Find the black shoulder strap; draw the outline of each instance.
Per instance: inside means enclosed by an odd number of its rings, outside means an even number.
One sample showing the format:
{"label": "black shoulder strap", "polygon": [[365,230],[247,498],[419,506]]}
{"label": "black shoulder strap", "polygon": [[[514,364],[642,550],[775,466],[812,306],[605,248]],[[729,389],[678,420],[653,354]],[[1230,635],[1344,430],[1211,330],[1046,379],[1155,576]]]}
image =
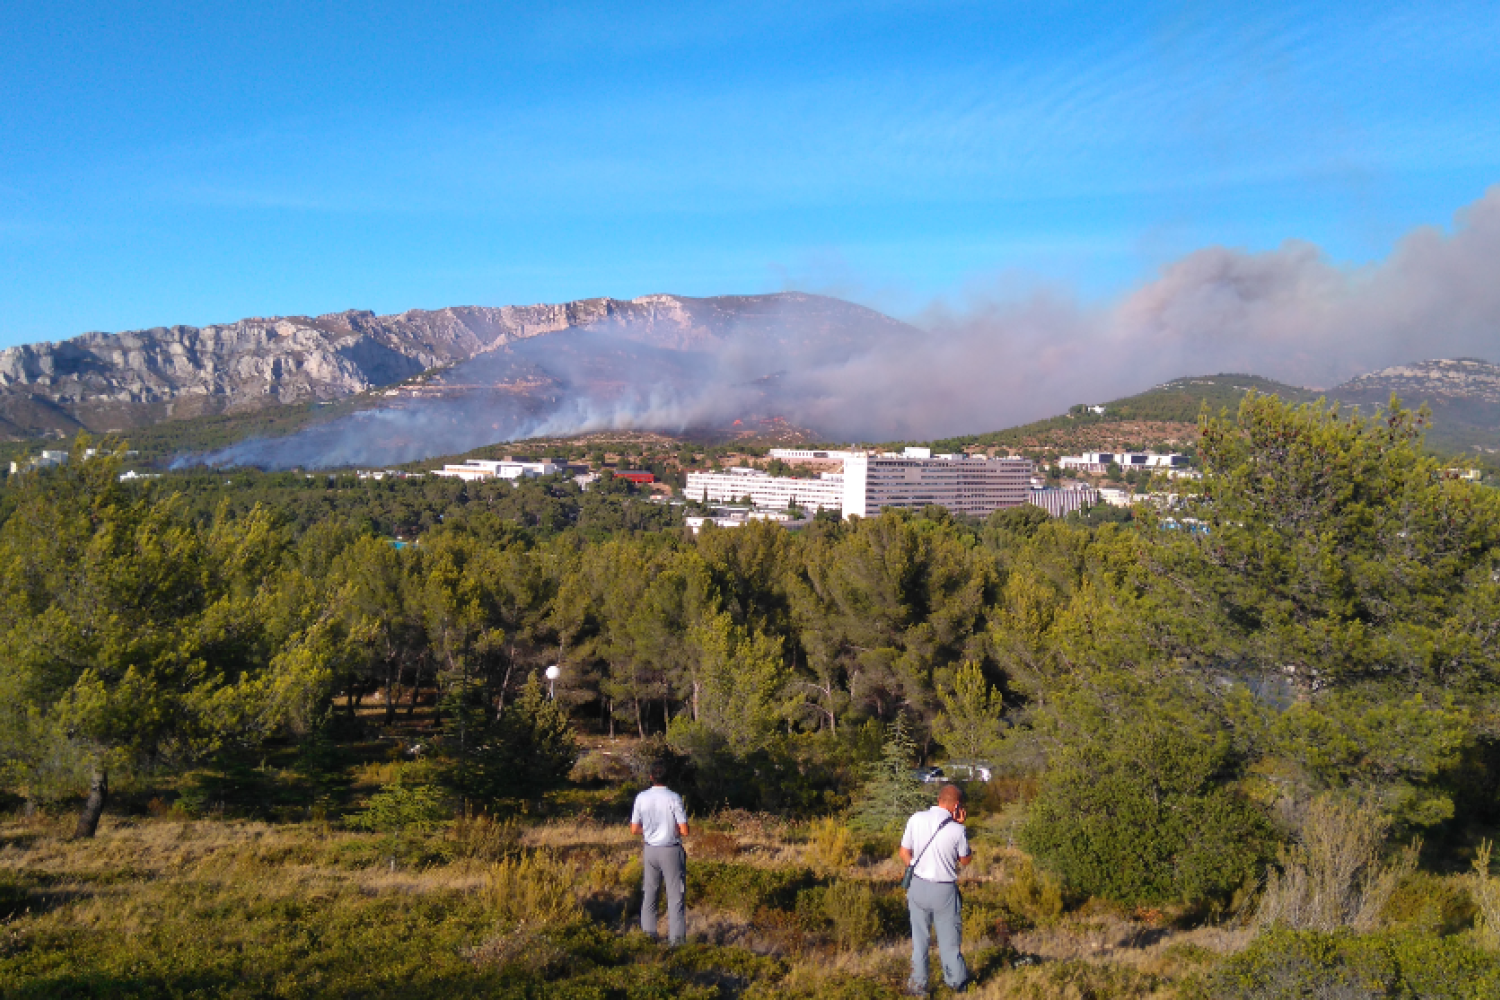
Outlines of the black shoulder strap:
{"label": "black shoulder strap", "polygon": [[920,852],[913,859],[911,866],[914,869],[927,849],[946,825],[953,821],[951,814],[940,823]]}

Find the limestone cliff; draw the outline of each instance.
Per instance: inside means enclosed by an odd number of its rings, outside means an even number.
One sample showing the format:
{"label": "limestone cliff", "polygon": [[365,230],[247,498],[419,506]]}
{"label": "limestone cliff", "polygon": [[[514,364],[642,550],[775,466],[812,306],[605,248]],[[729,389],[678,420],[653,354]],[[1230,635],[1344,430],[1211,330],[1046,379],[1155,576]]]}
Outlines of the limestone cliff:
{"label": "limestone cliff", "polygon": [[[63,342],[26,345],[0,351],[0,437],[131,428],[168,418],[241,410],[285,403],[331,400],[400,382],[433,368],[447,368],[528,339],[564,331],[608,325],[648,346],[681,351],[736,335],[755,336],[775,347],[797,347],[775,341],[781,330],[825,331],[833,344],[850,342],[862,327],[885,333],[902,325],[884,316],[834,299],[789,293],[697,299],[658,294],[624,301],[601,297],[559,304],[414,310],[386,316],[355,310],[314,317],[251,318],[203,327],[174,326],[112,334],[92,332]],[[797,313],[799,324],[781,324],[788,312]]]}

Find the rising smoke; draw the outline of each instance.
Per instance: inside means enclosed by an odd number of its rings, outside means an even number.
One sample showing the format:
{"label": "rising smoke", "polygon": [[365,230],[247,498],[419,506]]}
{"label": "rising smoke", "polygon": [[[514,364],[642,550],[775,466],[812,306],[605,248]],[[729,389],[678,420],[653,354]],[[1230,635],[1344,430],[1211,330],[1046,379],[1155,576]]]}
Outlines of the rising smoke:
{"label": "rising smoke", "polygon": [[1108,306],[1089,306],[1058,289],[973,303],[961,310],[934,305],[912,327],[874,324],[833,334],[788,305],[775,321],[664,347],[630,328],[572,331],[524,342],[519,359],[556,377],[558,392],[530,408],[494,393],[414,403],[353,416],[285,439],[247,442],[206,458],[211,463],[273,467],[387,464],[459,452],[497,441],[615,429],[648,429],[674,433],[728,425],[734,419],[775,415],[834,440],[869,441],[925,439],[993,429],[1062,412],[1075,402],[1107,400],[1185,375],[1244,371],[1299,385],[1326,387],[1389,365],[1437,357],[1477,356],[1494,360],[1500,349],[1500,186],[1460,213],[1451,235],[1427,226],[1405,236],[1385,260],[1362,267],[1343,267],[1310,244],[1295,241],[1263,254],[1216,247],[1195,251],[1164,269],[1160,277]]}

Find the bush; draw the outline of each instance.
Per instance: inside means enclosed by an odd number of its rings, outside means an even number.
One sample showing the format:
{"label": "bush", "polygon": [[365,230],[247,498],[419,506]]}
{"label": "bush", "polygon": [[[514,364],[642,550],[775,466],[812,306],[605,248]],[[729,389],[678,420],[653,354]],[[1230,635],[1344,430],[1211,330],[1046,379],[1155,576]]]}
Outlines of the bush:
{"label": "bush", "polygon": [[716,830],[707,830],[695,836],[693,842],[694,852],[697,856],[708,859],[727,860],[732,859],[740,853],[740,846],[736,838],[727,832]]}
{"label": "bush", "polygon": [[1476,854],[1468,880],[1469,895],[1476,913],[1476,929],[1482,941],[1492,948],[1500,945],[1500,880],[1489,874],[1492,854],[1492,843],[1487,840],[1482,842]]}
{"label": "bush", "polygon": [[632,768],[628,759],[623,755],[612,754],[604,751],[590,751],[581,756],[569,774],[569,780],[575,784],[619,784],[632,778]]}
{"label": "bush", "polygon": [[1330,931],[1344,926],[1363,931],[1374,930],[1397,887],[1415,869],[1416,857],[1414,848],[1389,864],[1382,862],[1381,849],[1389,823],[1371,806],[1359,806],[1326,795],[1310,803],[1303,811],[1296,830],[1296,844],[1282,851],[1277,866],[1267,877],[1266,888],[1255,918],[1258,926],[1283,925],[1291,929]]}
{"label": "bush", "polygon": [[1063,913],[1064,903],[1061,883],[1046,873],[1038,870],[1027,858],[1009,870],[1007,879],[1001,885],[999,903],[1018,919],[1013,929],[1021,929],[1025,926],[1046,926],[1056,921]]}
{"label": "bush", "polygon": [[1442,935],[1457,933],[1471,924],[1476,917],[1476,906],[1462,877],[1446,877],[1416,870],[1402,879],[1386,902],[1380,914],[1382,925],[1395,929]]}
{"label": "bush", "polygon": [[822,903],[823,914],[833,927],[835,940],[845,949],[860,949],[872,943],[880,932],[881,922],[874,895],[868,884],[855,881],[838,881],[829,886],[823,896]]}
{"label": "bush", "polygon": [[815,864],[826,871],[841,871],[853,865],[858,858],[858,848],[850,830],[832,817],[813,822],[809,829],[809,849]]}
{"label": "bush", "polygon": [[702,901],[703,905],[728,910],[750,918],[762,907],[790,911],[795,907],[798,891],[815,885],[817,881],[812,872],[804,868],[786,868],[770,869],[732,862],[701,862],[689,866],[690,898]]}
{"label": "bush", "polygon": [[569,923],[583,915],[573,888],[573,871],[571,866],[546,854],[536,853],[492,866],[487,877],[487,900],[490,908],[502,925],[510,926],[548,926]]}
{"label": "bush", "polygon": [[[1197,903],[1227,899],[1240,886],[1257,875],[1274,841],[1269,823],[1256,808],[1220,783],[1231,754],[1227,739],[1184,712],[1148,703],[1133,708],[1116,723],[1099,723],[1099,730],[1079,734],[1060,748],[1020,831],[1022,844],[1037,860],[1077,891],[1127,904]],[[1082,723],[1097,706],[1083,704],[1075,706],[1060,698],[1055,709],[1077,713]]]}
{"label": "bush", "polygon": [[499,861],[509,858],[518,853],[520,846],[520,824],[513,818],[498,820],[486,814],[479,814],[459,817],[449,830],[446,839],[451,844],[455,857],[489,861]]}
{"label": "bush", "polygon": [[384,832],[425,832],[435,829],[451,818],[452,812],[441,790],[437,786],[423,782],[408,772],[418,767],[413,765],[399,771],[395,782],[372,795],[364,810],[348,819],[348,824],[353,828]]}
{"label": "bush", "polygon": [[1278,928],[1260,935],[1247,950],[1229,959],[1208,978],[1202,997],[1217,1000],[1278,1000],[1283,997],[1392,998],[1420,997],[1432,1000],[1463,1000],[1500,995],[1500,956],[1483,950],[1461,938],[1403,934],[1355,935],[1348,932],[1294,931]]}

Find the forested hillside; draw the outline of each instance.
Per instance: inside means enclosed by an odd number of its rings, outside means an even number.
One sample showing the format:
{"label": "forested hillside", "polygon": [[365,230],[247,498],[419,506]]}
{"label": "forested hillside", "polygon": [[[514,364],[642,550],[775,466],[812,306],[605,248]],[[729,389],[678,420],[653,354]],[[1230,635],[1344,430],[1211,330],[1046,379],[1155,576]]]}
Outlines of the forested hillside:
{"label": "forested hillside", "polygon": [[[120,458],[105,456],[11,477],[0,508],[0,774],[17,815],[67,814],[83,839],[157,815],[319,825],[362,865],[446,864],[461,882],[474,822],[508,823],[483,905],[433,883],[420,924],[444,937],[442,973],[419,995],[446,996],[443,985],[610,996],[836,995],[826,968],[837,954],[845,996],[880,996],[897,982],[900,917],[890,915],[891,818],[924,798],[908,771],[920,761],[979,760],[996,766],[970,826],[985,858],[968,898],[989,996],[1322,996],[1345,976],[1383,977],[1391,996],[1483,996],[1500,984],[1500,884],[1488,876],[1487,840],[1500,825],[1500,492],[1443,476],[1408,412],[1369,421],[1252,393],[1232,415],[1201,425],[1202,490],[1176,509],[1091,528],[1020,507],[971,523],[939,510],[813,524],[797,534],[766,523],[692,536],[621,483],[588,495],[561,481],[527,486],[222,476],[119,483]],[[594,751],[574,768],[573,732],[628,763],[666,757],[696,814],[739,808],[694,857],[700,903],[723,915],[675,959],[615,935],[633,885],[596,820],[618,823],[630,773]],[[23,997],[86,981],[120,985],[126,926],[48,896],[44,883],[11,868],[15,899],[52,900],[0,953],[0,988]],[[1073,963],[1055,941],[1103,914],[1142,934],[1112,956],[1177,933],[1195,943],[1152,966]],[[360,748],[420,717],[421,746],[357,780]],[[301,995],[407,995],[356,965]],[[519,912],[505,880],[552,885],[555,907]],[[343,935],[383,919],[357,894],[337,897]],[[71,995],[145,995],[169,973],[148,962],[135,990]],[[332,847],[297,846],[301,863],[339,867]],[[224,958],[180,947],[216,983]],[[495,944],[521,926],[533,956]],[[561,667],[553,702],[537,681],[549,664]],[[308,971],[291,953],[263,960]]]}
{"label": "forested hillside", "polygon": [[1199,418],[1206,408],[1210,415],[1236,411],[1248,392],[1273,395],[1289,403],[1311,402],[1319,397],[1316,392],[1252,375],[1221,374],[1210,376],[1186,377],[1156,386],[1144,392],[1103,403],[1078,403],[1064,414],[1012,428],[956,438],[943,444],[958,447],[974,446],[1032,450],[1044,449],[1071,452],[1093,450],[1158,448],[1166,451],[1196,441]]}

